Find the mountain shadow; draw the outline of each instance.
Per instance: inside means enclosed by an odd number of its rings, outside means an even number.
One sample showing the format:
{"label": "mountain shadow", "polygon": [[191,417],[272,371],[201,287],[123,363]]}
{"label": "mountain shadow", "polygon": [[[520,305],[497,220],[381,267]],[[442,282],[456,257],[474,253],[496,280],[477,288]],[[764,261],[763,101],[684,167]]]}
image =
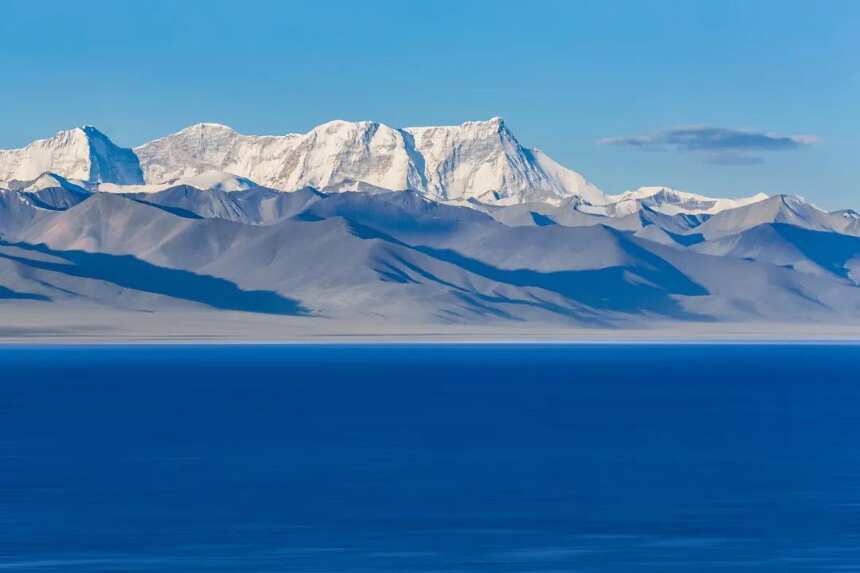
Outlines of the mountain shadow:
{"label": "mountain shadow", "polygon": [[[666,261],[631,241],[625,241],[623,233],[608,228],[621,242],[621,247],[643,263],[635,266],[621,266],[590,270],[544,272],[527,269],[504,269],[451,250],[418,245],[410,245],[377,230],[346,219],[353,233],[361,238],[384,240],[451,264],[474,274],[496,282],[521,287],[533,287],[556,293],[569,300],[578,302],[595,309],[637,314],[648,311],[679,319],[709,321],[711,317],[687,312],[671,295],[701,296],[709,294],[705,288],[694,282]],[[403,273],[397,277],[403,281]]]}
{"label": "mountain shadow", "polygon": [[0,286],[0,300],[8,299],[27,300],[49,301],[50,299],[45,296],[37,294],[18,292],[2,286]]}
{"label": "mountain shadow", "polygon": [[841,234],[805,229],[791,225],[779,223],[773,223],[772,227],[778,234],[788,241],[800,252],[816,264],[840,277],[846,278],[850,275],[845,265],[851,260],[860,257],[860,238]]}
{"label": "mountain shadow", "polygon": [[[67,263],[53,262],[0,252],[1,257],[38,269],[81,278],[107,281],[123,288],[156,294],[206,305],[218,309],[281,315],[307,315],[308,311],[297,301],[270,291],[248,291],[225,279],[154,265],[129,255],[113,255],[80,251],[69,251],[53,250],[45,246],[0,241],[0,246],[13,246],[26,251],[47,254],[63,260]],[[4,296],[0,290],[0,299]]]}
{"label": "mountain shadow", "polygon": [[141,204],[156,208],[164,211],[176,216],[183,218],[201,220],[205,218],[189,210],[177,207],[150,202],[139,198],[130,197],[131,200]]}

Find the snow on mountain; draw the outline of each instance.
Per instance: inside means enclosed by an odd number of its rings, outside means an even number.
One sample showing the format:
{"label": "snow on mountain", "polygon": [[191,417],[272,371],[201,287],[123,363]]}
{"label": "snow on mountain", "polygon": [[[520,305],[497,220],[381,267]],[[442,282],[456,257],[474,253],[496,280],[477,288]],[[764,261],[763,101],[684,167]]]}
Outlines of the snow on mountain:
{"label": "snow on mountain", "polygon": [[643,204],[653,210],[669,215],[675,215],[680,213],[693,214],[715,214],[719,212],[744,206],[759,202],[767,199],[768,195],[761,193],[748,197],[734,199],[726,198],[713,198],[660,186],[643,187],[617,195],[607,196],[606,212],[612,216],[623,216],[640,210]]}
{"label": "snow on mountain", "polygon": [[580,175],[559,165],[540,152],[522,147],[499,117],[488,121],[468,122],[455,126],[395,129],[379,123],[334,121],[323,124],[306,133],[281,136],[246,136],[220,124],[198,124],[135,149],[147,183],[160,183],[213,171],[229,172],[251,180],[263,186],[290,191],[308,186],[327,191],[386,190],[415,190],[434,200],[457,201],[475,198],[500,205],[530,201],[557,202],[567,197],[578,196],[590,202],[603,202],[603,193]]}
{"label": "snow on mountain", "polygon": [[604,194],[580,174],[563,167],[538,150],[523,148],[498,116],[485,122],[467,122],[459,126],[408,128],[402,131],[412,137],[414,147],[423,162],[426,179],[425,191],[428,196],[444,200],[490,199],[496,204],[512,204],[536,201],[554,203],[569,197],[580,197],[589,202],[603,201]]}
{"label": "snow on mountain", "polygon": [[246,178],[219,171],[208,171],[189,177],[180,179],[172,183],[172,185],[185,185],[199,189],[224,192],[246,191],[259,187],[256,183]]}
{"label": "snow on mountain", "polygon": [[54,137],[35,141],[23,148],[10,150],[0,150],[0,181],[5,182],[4,187],[10,187],[9,182],[32,181],[36,180],[46,173],[54,173],[68,179],[75,179],[89,183],[107,182],[121,184],[143,184],[143,177],[137,157],[130,149],[120,148],[94,127],[84,127],[59,132]]}
{"label": "snow on mountain", "polygon": [[523,147],[499,118],[454,126],[395,129],[378,123],[333,121],[300,135],[244,136],[221,124],[199,124],[132,150],[119,148],[94,128],[71,129],[18,150],[0,151],[0,297],[39,301],[49,314],[59,314],[57,302],[160,311],[179,305],[283,314],[305,314],[349,321],[397,320],[418,323],[542,321],[584,325],[643,325],[652,320],[839,320],[860,318],[860,215],[849,210],[828,213],[798,197],[781,195],[719,200],[663,187],[647,187],[609,196],[537,150]]}
{"label": "snow on mountain", "polygon": [[26,193],[36,193],[52,189],[62,189],[77,193],[87,193],[87,184],[82,181],[73,181],[54,173],[44,173],[35,179],[30,181],[17,181],[9,182],[9,189]]}
{"label": "snow on mountain", "polygon": [[[130,193],[159,193],[175,187],[189,187],[206,191],[233,192],[265,188],[289,192],[307,188],[330,192],[356,191],[379,192],[412,190],[431,200],[483,210],[499,207],[518,207],[508,212],[494,212],[494,218],[527,225],[553,222],[569,226],[606,223],[605,217],[630,220],[612,227],[638,229],[642,227],[653,214],[711,216],[767,202],[764,193],[738,199],[712,198],[664,187],[644,187],[617,195],[606,195],[578,173],[561,166],[539,150],[523,147],[499,117],[452,126],[395,129],[376,122],[331,121],[316,127],[307,133],[278,136],[248,136],[221,124],[200,123],[131,150],[118,147],[94,127],[75,128],[15,150],[0,150],[0,188],[29,191],[49,188]],[[833,230],[849,234],[860,234],[860,220],[850,212],[824,214],[812,206],[815,221],[824,216],[826,224],[814,223],[811,228]],[[736,232],[730,221],[723,232]],[[762,222],[773,219],[766,213]]]}
{"label": "snow on mountain", "polygon": [[119,193],[159,193],[166,190],[179,187],[190,187],[204,191],[225,192],[231,192],[246,191],[261,188],[256,183],[246,178],[237,176],[230,173],[211,170],[196,175],[184,176],[168,182],[153,184],[127,185],[120,185],[112,183],[102,183],[97,185],[97,190],[102,192]]}
{"label": "snow on mountain", "polygon": [[844,209],[831,213],[831,219],[833,226],[836,231],[844,234],[860,236],[860,214],[851,209]]}
{"label": "snow on mountain", "polygon": [[0,182],[0,187],[15,188],[25,181],[51,185],[50,181],[38,182],[45,173],[100,191],[131,193],[157,193],[180,185],[215,191],[238,191],[265,187],[289,192],[308,187],[330,192],[353,191],[416,191],[433,200],[469,206],[539,204],[561,206],[574,201],[579,212],[619,218],[639,211],[643,206],[664,214],[712,214],[765,200],[764,194],[738,199],[715,199],[662,187],[644,187],[618,195],[605,195],[578,173],[561,166],[539,150],[523,147],[499,117],[452,126],[420,127],[397,129],[375,122],[332,121],[316,127],[307,133],[278,136],[248,136],[221,124],[200,123],[131,150],[118,147],[94,127],[84,127],[61,132],[49,139],[39,140],[22,149],[0,151]]}

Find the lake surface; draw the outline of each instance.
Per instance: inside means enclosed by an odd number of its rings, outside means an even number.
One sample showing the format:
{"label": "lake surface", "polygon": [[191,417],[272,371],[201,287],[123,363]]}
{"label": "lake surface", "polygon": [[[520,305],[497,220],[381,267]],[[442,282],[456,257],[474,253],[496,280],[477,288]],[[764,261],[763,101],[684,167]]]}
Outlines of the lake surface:
{"label": "lake surface", "polygon": [[860,346],[571,345],[567,346],[309,346],[0,348],[0,570],[84,572],[370,572],[543,571],[634,572],[860,571]]}

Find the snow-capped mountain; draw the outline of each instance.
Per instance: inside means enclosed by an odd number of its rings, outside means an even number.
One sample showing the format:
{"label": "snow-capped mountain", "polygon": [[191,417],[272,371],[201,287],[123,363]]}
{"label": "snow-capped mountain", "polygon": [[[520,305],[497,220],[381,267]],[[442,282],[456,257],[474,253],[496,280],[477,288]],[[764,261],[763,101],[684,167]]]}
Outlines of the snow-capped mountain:
{"label": "snow-capped mountain", "polygon": [[733,209],[762,201],[768,199],[768,195],[760,193],[747,197],[733,199],[727,198],[713,198],[660,186],[641,187],[618,195],[607,195],[606,213],[612,216],[623,216],[639,211],[643,205],[653,210],[669,215],[674,215],[682,213],[691,214],[705,214],[712,215],[724,210]]}
{"label": "snow-capped mountain", "polygon": [[238,190],[261,186],[289,192],[308,187],[329,191],[414,190],[434,200],[455,202],[473,199],[492,204],[515,204],[527,202],[557,203],[573,196],[590,203],[605,203],[604,194],[581,175],[558,164],[537,149],[523,148],[500,118],[451,126],[396,129],[379,123],[334,121],[318,126],[307,133],[278,136],[245,136],[226,126],[212,123],[198,124],[131,150],[118,147],[92,126],[63,131],[48,139],[35,141],[23,149],[0,151],[0,187],[11,188],[14,182],[35,180],[47,172],[113,192],[158,192],[171,185],[189,185],[220,190]]}
{"label": "snow-capped mountain", "polygon": [[483,205],[506,206],[537,204],[558,206],[575,204],[584,213],[616,217],[628,216],[643,207],[665,214],[711,214],[764,200],[764,194],[742,199],[715,199],[662,187],[645,187],[619,195],[606,195],[578,173],[560,165],[539,150],[523,147],[499,117],[484,121],[474,121],[455,126],[396,128],[373,122],[331,121],[302,134],[275,136],[243,135],[222,124],[201,123],[130,150],[117,146],[93,126],[62,131],[52,138],[35,141],[23,149],[0,151],[0,188],[17,189],[27,182],[50,185],[53,177],[90,190],[125,193],[155,193],[181,186],[228,192],[264,188],[290,192],[309,187],[327,192],[358,191],[416,191],[431,200],[479,208]]}
{"label": "snow-capped mountain", "polygon": [[258,137],[242,135],[223,125],[200,124],[134,149],[123,149],[93,128],[69,130],[21,149],[0,152],[0,312],[26,308],[58,317],[57,309],[84,308],[82,316],[98,318],[99,309],[199,311],[203,308],[363,322],[394,321],[418,324],[538,322],[579,326],[647,325],[652,320],[718,321],[855,320],[860,316],[860,215],[850,210],[826,212],[797,196],[714,199],[665,187],[645,187],[617,195],[606,195],[575,172],[562,167],[537,150],[521,146],[500,119],[454,126],[396,129],[374,122],[330,122],[303,134]]}
{"label": "snow-capped mountain", "polygon": [[35,141],[21,149],[9,150],[0,150],[0,182],[33,181],[46,173],[53,173],[68,179],[74,179],[89,183],[143,184],[143,177],[137,157],[133,151],[116,146],[109,138],[95,128],[88,126],[59,132],[54,137]]}
{"label": "snow-capped mountain", "polygon": [[199,124],[136,148],[147,183],[157,183],[214,171],[228,172],[251,180],[262,186],[289,191],[309,187],[332,191],[351,191],[373,189],[418,191],[430,198],[443,201],[478,199],[501,204],[520,203],[529,201],[556,202],[567,197],[578,196],[590,202],[602,202],[603,193],[579,174],[559,165],[539,151],[523,147],[498,117],[488,121],[470,122],[455,126],[395,129],[380,123],[333,121],[319,126],[307,133],[278,136],[247,136],[219,124]]}

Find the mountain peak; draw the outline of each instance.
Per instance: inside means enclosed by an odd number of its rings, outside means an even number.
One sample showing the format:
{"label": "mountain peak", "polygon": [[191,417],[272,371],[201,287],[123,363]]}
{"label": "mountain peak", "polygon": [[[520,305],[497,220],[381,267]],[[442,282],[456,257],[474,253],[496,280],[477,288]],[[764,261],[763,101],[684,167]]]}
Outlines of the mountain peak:
{"label": "mountain peak", "polygon": [[496,127],[500,129],[504,127],[505,125],[504,119],[498,116],[495,116],[484,122],[477,122],[480,123],[484,123],[489,124]]}
{"label": "mountain peak", "polygon": [[34,181],[45,173],[53,173],[69,179],[75,179],[89,183],[107,182],[121,184],[134,184],[143,182],[142,173],[137,158],[131,150],[117,146],[104,134],[93,126],[88,125],[58,132],[50,138],[37,140],[20,149],[0,150],[0,181]]}
{"label": "mountain peak", "polygon": [[516,139],[512,133],[507,128],[504,121],[501,117],[496,116],[484,121],[471,122],[471,125],[477,127],[482,131],[487,130],[485,131],[515,140]]}
{"label": "mountain peak", "polygon": [[488,125],[501,128],[505,123],[502,117],[494,116],[487,120],[476,120],[463,122],[461,125],[465,127],[466,126],[484,125]]}
{"label": "mountain peak", "polygon": [[[309,133],[329,133],[353,131],[353,130],[360,131],[374,130],[382,128],[389,129],[393,129],[380,123],[368,120],[352,121],[340,119],[335,119],[318,125],[312,129]],[[300,134],[291,134],[295,136]]]}
{"label": "mountain peak", "polygon": [[223,124],[211,122],[198,122],[200,123],[193,124],[179,131],[178,133],[211,131],[217,131],[235,133],[235,130],[229,126]]}
{"label": "mountain peak", "polygon": [[53,136],[49,138],[34,141],[29,145],[33,145],[43,141],[61,142],[69,140],[82,140],[93,137],[109,139],[103,132],[93,125],[86,124],[67,129],[60,130]]}

